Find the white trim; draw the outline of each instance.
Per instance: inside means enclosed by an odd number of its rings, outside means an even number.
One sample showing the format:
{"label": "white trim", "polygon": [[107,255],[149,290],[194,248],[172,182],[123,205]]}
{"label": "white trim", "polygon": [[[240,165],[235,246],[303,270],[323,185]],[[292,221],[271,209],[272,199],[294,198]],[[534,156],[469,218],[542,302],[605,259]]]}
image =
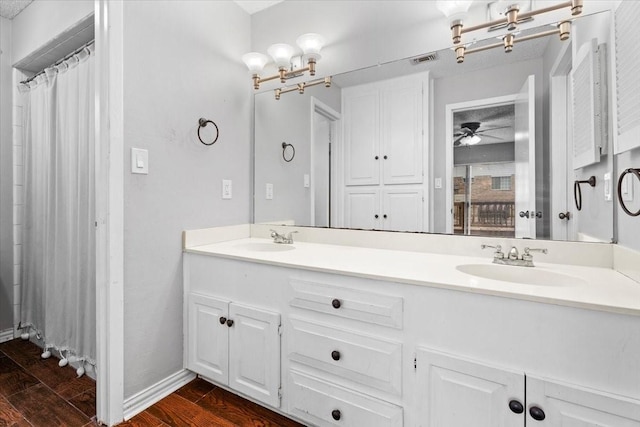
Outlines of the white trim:
{"label": "white trim", "polygon": [[125,400],[124,405],[124,419],[127,420],[138,414],[190,382],[196,377],[196,374],[186,369],[177,372],[147,388]]}
{"label": "white trim", "polygon": [[[313,155],[315,144],[315,112],[328,119],[331,123],[331,131],[332,135],[337,136],[337,124],[341,119],[341,114],[312,95],[310,106],[310,153],[310,176],[311,180],[310,185],[310,225],[315,226],[315,181],[314,155]],[[331,190],[334,189],[334,178],[330,177]],[[330,212],[332,223],[335,222],[336,217],[333,216],[333,212]],[[331,191],[332,205],[335,199],[333,191]],[[334,165],[334,156],[331,156],[332,170]]]}
{"label": "white trim", "polygon": [[445,207],[448,207],[449,211],[445,218],[445,228],[444,233],[453,234],[453,191],[452,180],[453,158],[453,115],[456,111],[480,108],[495,105],[501,105],[515,103],[516,98],[516,94],[482,99],[450,104],[446,104],[445,123],[445,181],[442,188],[445,192]]}
{"label": "white trim", "polygon": [[9,328],[0,332],[0,343],[1,343],[12,340],[14,337],[14,332],[13,328]]}
{"label": "white trim", "polygon": [[97,420],[108,425],[115,425],[123,420],[124,383],[124,305],[123,301],[124,265],[124,225],[123,182],[124,178],[123,127],[123,1],[95,0],[96,62],[96,191],[96,293],[97,399]]}

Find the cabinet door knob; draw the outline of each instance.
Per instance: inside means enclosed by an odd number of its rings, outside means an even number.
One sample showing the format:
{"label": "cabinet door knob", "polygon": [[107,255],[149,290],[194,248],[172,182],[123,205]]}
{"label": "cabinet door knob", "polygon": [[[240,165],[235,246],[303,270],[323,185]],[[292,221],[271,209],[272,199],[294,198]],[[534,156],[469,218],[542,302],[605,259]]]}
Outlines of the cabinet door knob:
{"label": "cabinet door knob", "polygon": [[374,216],[375,219],[378,219],[379,217],[378,213],[377,215],[376,213]]}
{"label": "cabinet door knob", "polygon": [[511,411],[517,414],[519,414],[523,413],[524,409],[523,405],[518,401],[516,400],[511,400],[509,403],[509,407]]}
{"label": "cabinet door knob", "polygon": [[384,160],[388,159],[388,156],[387,155],[384,155],[383,159],[386,159]]}
{"label": "cabinet door knob", "polygon": [[337,421],[338,419],[339,421],[341,417],[341,413],[340,410],[336,409],[331,412],[331,414],[333,419]]}
{"label": "cabinet door knob", "polygon": [[228,327],[232,327],[234,323],[235,322],[231,319],[228,319],[226,322],[226,323]]}
{"label": "cabinet door knob", "polygon": [[339,309],[341,306],[341,301],[338,299],[333,299],[332,302],[332,307],[336,309]]}
{"label": "cabinet door knob", "polygon": [[529,412],[531,416],[534,420],[540,421],[544,420],[546,416],[544,411],[541,408],[534,406],[529,409]]}
{"label": "cabinet door knob", "polygon": [[227,322],[227,318],[225,317],[220,317],[219,320],[220,324],[223,325]]}
{"label": "cabinet door knob", "polygon": [[384,213],[383,218],[386,219],[387,217],[386,213],[385,215]]}
{"label": "cabinet door knob", "polygon": [[333,352],[332,350],[331,356],[333,360],[338,361],[340,359],[340,355],[341,356],[339,351],[334,350]]}
{"label": "cabinet door knob", "polygon": [[379,158],[380,157],[376,155],[375,158],[375,160],[378,160]]}

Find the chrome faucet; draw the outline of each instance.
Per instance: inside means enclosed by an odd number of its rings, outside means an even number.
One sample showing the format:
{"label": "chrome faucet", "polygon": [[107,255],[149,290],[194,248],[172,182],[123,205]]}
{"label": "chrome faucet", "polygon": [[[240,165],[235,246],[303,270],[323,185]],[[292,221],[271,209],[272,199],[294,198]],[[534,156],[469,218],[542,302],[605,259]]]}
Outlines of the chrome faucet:
{"label": "chrome faucet", "polygon": [[291,244],[293,243],[293,239],[292,234],[294,233],[298,233],[298,231],[292,231],[286,234],[286,236],[279,233],[272,229],[271,228],[271,232],[270,236],[274,239],[273,241],[274,243],[285,244]]}
{"label": "chrome faucet", "polygon": [[489,248],[493,248],[497,249],[494,253],[493,262],[497,264],[517,266],[532,267],[534,266],[532,252],[540,252],[544,254],[548,254],[548,250],[543,248],[533,248],[525,247],[522,256],[519,255],[518,249],[514,246],[510,249],[507,256],[503,253],[500,245],[493,246],[482,244],[481,249]]}

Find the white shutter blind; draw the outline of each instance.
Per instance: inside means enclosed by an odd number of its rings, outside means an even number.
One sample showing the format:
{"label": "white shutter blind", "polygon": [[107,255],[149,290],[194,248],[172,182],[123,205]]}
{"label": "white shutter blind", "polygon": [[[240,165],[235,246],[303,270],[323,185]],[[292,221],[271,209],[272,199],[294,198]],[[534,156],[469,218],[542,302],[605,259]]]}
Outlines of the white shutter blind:
{"label": "white shutter blind", "polygon": [[575,170],[600,161],[600,147],[602,135],[600,87],[599,86],[599,71],[597,52],[597,41],[594,39],[580,47],[573,64],[571,76],[572,86],[573,164]]}
{"label": "white shutter blind", "polygon": [[615,12],[615,37],[616,93],[617,135],[616,154],[640,146],[640,57],[637,53],[637,44],[640,39],[640,1],[622,1]]}

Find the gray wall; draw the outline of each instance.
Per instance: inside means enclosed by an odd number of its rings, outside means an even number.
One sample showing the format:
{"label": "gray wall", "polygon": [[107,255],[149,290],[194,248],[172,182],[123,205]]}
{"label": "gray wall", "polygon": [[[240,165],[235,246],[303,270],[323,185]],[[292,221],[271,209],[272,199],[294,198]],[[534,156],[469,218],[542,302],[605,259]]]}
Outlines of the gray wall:
{"label": "gray wall", "polygon": [[[542,58],[512,64],[508,67],[498,66],[474,72],[452,77],[445,77],[434,80],[434,115],[434,138],[433,143],[434,151],[433,176],[445,179],[445,163],[446,137],[445,117],[447,104],[457,103],[501,96],[512,95],[518,93],[528,76],[534,74],[536,82],[536,118],[542,117],[542,97],[543,89]],[[542,147],[542,120],[536,120],[536,176],[544,163]],[[446,217],[448,209],[434,209],[434,232],[444,232],[446,227]],[[434,197],[434,206],[446,206],[445,200],[447,188],[443,185],[443,189],[433,189]],[[542,182],[536,182],[536,193],[540,192],[544,186]]]}
{"label": "gray wall", "polygon": [[[251,79],[239,57],[249,51],[250,17],[232,1],[125,1],[124,6],[124,162],[126,169],[124,175],[124,322],[125,398],[130,396],[182,369],[183,319],[181,234],[182,230],[246,223],[250,221],[251,175]],[[221,134],[215,145],[206,146],[197,141],[197,120],[202,117],[215,121]],[[149,149],[149,175],[134,175],[129,172],[131,147]],[[221,179],[232,179],[233,199],[221,200]]]}
{"label": "gray wall", "polygon": [[[277,102],[272,91],[261,93],[255,96],[255,208],[255,223],[294,220],[295,224],[310,225],[310,189],[303,186],[303,174],[310,174],[311,165],[310,160],[311,116],[311,95],[337,111],[340,112],[340,89],[334,85],[328,89],[321,85],[306,89],[304,96],[294,92],[283,95]],[[285,162],[282,156],[282,142],[293,144],[295,148],[295,158],[290,162]],[[274,200],[265,200],[265,186],[266,182],[274,185]],[[289,148],[286,155],[290,155]]]}
{"label": "gray wall", "polygon": [[0,17],[0,150],[0,332],[13,327],[13,287],[14,283],[13,266],[14,262],[13,251],[13,168],[12,113],[12,99],[11,36],[11,21]]}
{"label": "gray wall", "polygon": [[454,148],[454,165],[461,165],[477,163],[515,162],[514,143],[512,142],[504,142],[502,143],[497,143],[464,147],[458,147]]}

